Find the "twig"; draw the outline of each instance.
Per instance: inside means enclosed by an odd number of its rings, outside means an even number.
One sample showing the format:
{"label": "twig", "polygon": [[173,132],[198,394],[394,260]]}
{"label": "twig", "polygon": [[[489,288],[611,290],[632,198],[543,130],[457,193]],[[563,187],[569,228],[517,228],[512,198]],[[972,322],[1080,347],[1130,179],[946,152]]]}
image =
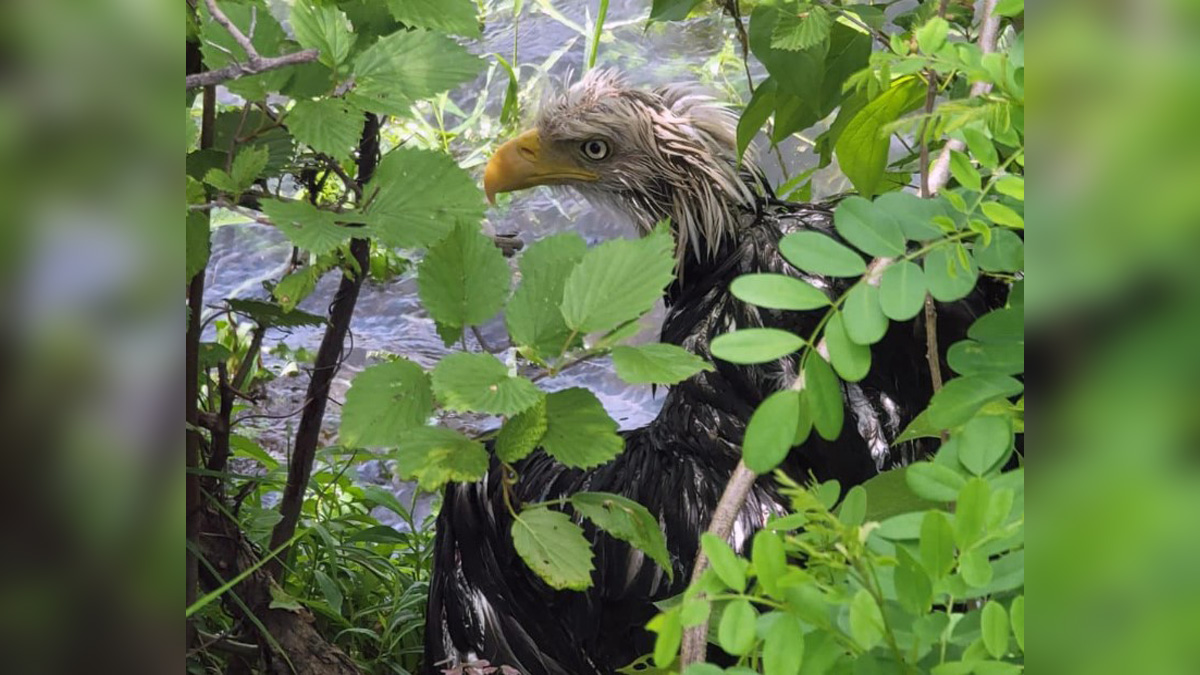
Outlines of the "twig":
{"label": "twig", "polygon": [[[937,73],[931,68],[927,68],[925,74],[927,81],[927,87],[924,105],[924,119],[921,125],[919,143],[920,157],[919,161],[920,173],[919,190],[921,198],[930,198],[929,179],[929,145],[928,132],[931,121],[938,88]],[[936,17],[944,18],[949,0],[941,0],[937,8]]]}
{"label": "twig", "polygon": [[937,320],[936,309],[932,297],[927,294],[925,298],[924,309],[927,355],[933,392],[935,393],[943,387],[943,379],[940,367],[940,353],[937,335]]}
{"label": "twig", "polygon": [[[986,54],[995,52],[1000,22],[1000,18],[994,11],[998,0],[982,0],[975,17],[980,23],[981,27],[978,41],[981,52]],[[949,181],[949,164],[951,151],[962,151],[966,144],[957,139],[950,139],[946,143],[928,173],[928,192],[932,197]],[[971,97],[984,95],[991,90],[991,84],[984,81],[980,81],[973,84],[970,90]]]}
{"label": "twig", "polygon": [[251,39],[241,32],[239,28],[230,20],[216,4],[215,0],[205,0],[205,4],[210,14],[215,21],[227,30],[237,43],[242,47],[251,63],[261,60],[260,56],[253,45]]}
{"label": "twig", "polygon": [[244,63],[236,62],[219,69],[186,76],[186,89],[212,85],[289,66],[316,61],[320,53],[314,49],[308,49],[275,57],[260,58],[254,63]]}

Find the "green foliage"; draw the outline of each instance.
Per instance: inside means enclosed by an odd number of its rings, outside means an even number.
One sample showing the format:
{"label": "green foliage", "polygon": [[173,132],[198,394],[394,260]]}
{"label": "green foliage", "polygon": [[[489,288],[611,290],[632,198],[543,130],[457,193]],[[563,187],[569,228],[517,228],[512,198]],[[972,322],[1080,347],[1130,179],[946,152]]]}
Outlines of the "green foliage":
{"label": "green foliage", "polygon": [[515,343],[542,355],[557,356],[567,347],[575,346],[567,343],[571,333],[559,309],[567,277],[587,252],[584,240],[575,233],[562,233],[545,238],[533,244],[521,257],[520,266],[522,280],[508,305],[506,313],[506,323]]}
{"label": "green foliage", "polygon": [[590,585],[593,566],[591,550],[581,528],[574,523],[567,514],[544,507],[532,507],[524,510],[514,519],[512,527],[513,544],[521,558],[552,588],[582,590]]}
{"label": "green foliage", "polygon": [[546,395],[546,410],[547,428],[540,442],[545,451],[564,465],[579,468],[586,468],[599,465],[612,459],[623,450],[624,440],[616,433],[617,425],[607,414],[602,405],[592,392],[582,388],[571,388]]}
{"label": "green foliage", "polygon": [[[562,311],[567,327],[578,334],[612,330],[648,311],[661,296],[663,291],[673,279],[674,242],[667,227],[658,227],[650,235],[638,240],[619,239],[603,243],[588,252],[568,276],[565,284]],[[621,302],[613,302],[613,298],[620,298]]]}
{"label": "green foliage", "polygon": [[447,356],[438,363],[432,374],[433,390],[443,406],[450,410],[483,412],[492,414],[513,415],[528,409],[544,396],[533,383],[522,377],[510,375],[507,367],[493,356],[486,354],[459,352]]}
{"label": "green foliage", "polygon": [[570,496],[570,504],[581,515],[590,520],[598,527],[614,537],[630,543],[650,556],[666,573],[673,580],[673,572],[664,536],[655,517],[643,506],[625,497],[608,493],[581,492]]}
{"label": "green foliage", "polygon": [[296,140],[310,146],[313,150],[327,154],[335,158],[346,158],[359,141],[363,126],[364,119],[362,113],[343,102],[335,99],[299,100],[287,116],[288,127]]}
{"label": "green foliage", "polygon": [[501,308],[507,296],[510,282],[510,270],[499,249],[475,227],[461,224],[439,242],[430,248],[418,269],[419,294],[423,304],[439,324],[457,329],[482,323],[493,317]]}
{"label": "green foliage", "polygon": [[619,377],[630,384],[674,384],[684,380],[702,371],[710,371],[714,368],[701,358],[678,346],[667,344],[649,344],[637,346],[617,346],[612,351],[613,364]]}
{"label": "green foliage", "polygon": [[[366,186],[365,193],[370,199],[364,210],[363,219],[371,226],[373,235],[387,245],[403,248],[430,247],[460,226],[471,231],[458,233],[457,246],[469,246],[463,239],[478,233],[478,224],[483,214],[484,201],[475,180],[448,156],[438,152],[402,147],[391,152],[382,159],[371,182]],[[471,249],[475,257],[486,256],[482,248],[476,246]],[[471,239],[482,241],[482,236]]]}
{"label": "green foliage", "polygon": [[370,367],[355,377],[347,394],[341,421],[340,436],[343,443],[353,446],[379,445],[388,446],[397,444],[410,430],[423,425],[433,412],[433,396],[428,375],[416,364],[404,358]]}

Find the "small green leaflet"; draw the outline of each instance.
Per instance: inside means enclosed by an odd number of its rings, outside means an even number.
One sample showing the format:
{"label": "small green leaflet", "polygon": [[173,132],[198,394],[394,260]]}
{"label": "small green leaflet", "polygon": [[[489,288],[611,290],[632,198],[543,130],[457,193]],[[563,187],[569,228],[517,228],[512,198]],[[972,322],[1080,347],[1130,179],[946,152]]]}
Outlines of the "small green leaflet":
{"label": "small green leaflet", "polygon": [[754,535],[752,549],[752,561],[756,576],[766,592],[770,595],[778,597],[781,592],[779,581],[787,571],[787,560],[782,538],[777,534],[769,530],[761,530]]}
{"label": "small green leaflet", "polygon": [[418,267],[418,294],[424,306],[435,320],[453,328],[481,324],[494,316],[500,309],[508,293],[510,281],[510,270],[501,252],[490,239],[478,231],[478,225],[461,224],[441,241],[431,247]]}
{"label": "small green leaflet", "polygon": [[[978,268],[973,258],[958,244],[951,246],[942,246],[934,249],[927,253],[924,262],[925,278],[929,293],[935,299],[942,302],[950,302],[967,296],[975,286],[978,275]],[[965,257],[966,266],[962,263]]]}
{"label": "small green leaflet", "polygon": [[513,523],[511,531],[514,547],[525,563],[550,586],[557,589],[583,590],[591,586],[591,573],[593,569],[593,554],[589,544],[582,531],[566,514],[543,507],[534,507],[523,510]]}
{"label": "small green leaflet", "polygon": [[800,393],[789,389],[773,393],[761,403],[752,416],[746,429],[743,445],[743,458],[747,467],[756,473],[763,474],[769,472],[779,465],[787,455],[793,444],[799,417]]}
{"label": "small green leaflet", "polygon": [[736,592],[740,592],[745,589],[746,581],[746,562],[738,557],[727,543],[709,532],[701,534],[701,547],[712,569],[725,585]]}
{"label": "small green leaflet", "polygon": [[819,435],[827,440],[834,440],[838,438],[842,429],[844,417],[844,411],[841,387],[836,376],[828,363],[814,352],[804,362],[805,389],[813,417],[813,423]]}
{"label": "small green leaflet", "polygon": [[603,243],[589,251],[570,273],[565,284],[562,311],[567,326],[580,334],[610,330],[650,310],[674,277],[674,242],[667,228],[660,226],[644,238],[637,240],[618,239]]}
{"label": "small green leaflet", "polygon": [[522,412],[512,417],[503,424],[495,440],[495,453],[502,461],[510,463],[518,461],[528,455],[540,442],[547,428],[546,405],[545,396],[540,396],[535,404]]}
{"label": "small green leaflet", "polygon": [[527,409],[543,397],[541,392],[529,379],[510,375],[507,367],[491,354],[481,353],[455,352],[442,359],[432,371],[433,391],[447,409],[463,412],[477,412],[501,415],[514,415]]}
{"label": "small green leaflet", "polygon": [[230,309],[236,313],[249,317],[262,327],[277,327],[318,326],[325,323],[325,318],[311,313],[295,310],[288,311],[280,305],[264,301],[249,299],[231,299],[227,301]]}
{"label": "small green leaflet", "polygon": [[587,252],[586,243],[578,234],[568,232],[550,236],[535,242],[520,257],[521,282],[506,308],[506,323],[515,344],[531,347],[544,356],[557,356],[563,349],[570,334],[560,309],[567,277]]}
{"label": "small green leaflet", "polygon": [[797,351],[804,343],[803,339],[787,331],[771,328],[747,328],[717,336],[712,342],[710,348],[714,357],[733,363],[742,364],[754,364],[772,361]]}
{"label": "small green leaflet", "polygon": [[1009,641],[1009,622],[1007,613],[1002,605],[994,600],[988,600],[982,611],[981,624],[982,640],[988,652],[994,658],[999,659],[1007,653]]}
{"label": "small green leaflet", "polygon": [[910,488],[917,496],[930,501],[941,502],[949,502],[956,499],[959,491],[966,483],[965,477],[959,472],[942,464],[934,462],[918,462],[909,466],[905,473],[906,482]]}
{"label": "small green leaflet", "polygon": [[701,371],[711,371],[714,367],[703,359],[680,347],[669,344],[656,343],[637,346],[618,346],[613,349],[612,358],[618,376],[629,384],[674,384],[684,380]]}
{"label": "small green leaflet", "polygon": [[369,367],[355,377],[347,394],[341,417],[339,435],[341,444],[352,447],[373,446],[394,446],[411,430],[424,424],[433,412],[433,397],[428,376],[420,366],[401,357],[395,361]]}
{"label": "small green leaflet", "polygon": [[996,224],[1015,229],[1024,229],[1024,222],[1023,217],[1007,206],[998,202],[986,201],[979,206],[985,215]]}
{"label": "small green leaflet", "polygon": [[309,146],[315,150],[337,159],[347,158],[358,143],[363,129],[364,117],[361,112],[336,99],[300,100],[288,113],[286,120],[287,127],[296,140]]}
{"label": "small green leaflet", "polygon": [[239,195],[249,189],[266,166],[269,158],[269,152],[266,146],[257,146],[242,147],[232,162],[228,173],[221,169],[217,168],[210,169],[205,176],[205,182],[218,189],[234,195]]}
{"label": "small green leaflet", "polygon": [[388,0],[388,7],[394,17],[407,27],[427,28],[472,38],[478,37],[480,33],[480,21],[477,15],[477,6],[475,0]]}
{"label": "small green leaflet", "polygon": [[595,395],[583,388],[571,388],[546,395],[547,428],[541,440],[542,447],[557,460],[567,466],[577,468],[589,468],[610,461],[624,449],[624,440],[617,432],[617,425],[608,415]]}
{"label": "small green leaflet", "polygon": [[318,254],[326,253],[349,241],[354,231],[338,224],[339,214],[320,209],[305,201],[282,201],[274,199],[262,199],[261,208],[264,213],[287,238],[297,247]]}
{"label": "small green leaflet", "polygon": [[780,612],[778,617],[767,631],[762,650],[763,672],[769,675],[798,675],[803,662],[805,642],[803,627],[798,618],[789,613]]}
{"label": "small green leaflet", "polygon": [[897,261],[886,268],[880,278],[879,293],[879,306],[884,315],[892,320],[903,321],[913,318],[922,310],[926,293],[925,275],[921,267],[910,261]]}
{"label": "small green leaflet", "polygon": [[839,376],[844,380],[850,382],[856,382],[862,380],[870,370],[871,360],[871,350],[869,346],[859,344],[851,340],[846,331],[843,321],[842,312],[835,312],[825,327],[825,336],[831,363]]}
{"label": "small green leaflet", "polygon": [[882,640],[884,633],[883,618],[878,605],[867,590],[861,588],[851,601],[849,618],[851,634],[856,642],[864,649],[870,649]]}
{"label": "small green leaflet", "polygon": [[843,310],[846,333],[850,340],[861,345],[869,345],[878,342],[886,333],[889,323],[881,308],[879,288],[866,283],[858,283],[848,291]]}
{"label": "small green leaflet", "polygon": [[933,55],[945,44],[949,29],[949,22],[939,16],[934,16],[915,31],[915,35],[919,49],[923,54]]}
{"label": "small green leaflet", "polygon": [[641,504],[620,495],[597,492],[580,492],[571,496],[570,503],[580,514],[589,519],[598,527],[613,536],[629,543],[649,556],[667,573],[669,580],[674,578],[665,538],[656,518]]}
{"label": "small green leaflet", "polygon": [[974,256],[982,270],[994,272],[1010,272],[1020,270],[1024,267],[1024,242],[1018,234],[1010,229],[1004,228],[991,228],[991,241],[984,245],[977,244],[973,250]]}
{"label": "small green leaflet", "polygon": [[734,280],[730,286],[730,290],[734,296],[746,302],[765,308],[791,310],[809,310],[828,306],[830,301],[825,292],[802,280],[782,274],[759,273],[743,275]]}
{"label": "small green leaflet", "polygon": [[954,552],[953,529],[945,513],[937,510],[930,510],[925,512],[920,531],[919,552],[921,563],[933,581],[937,581],[952,569],[954,562]]}
{"label": "small green leaflet", "polygon": [[834,219],[836,229],[843,238],[860,250],[876,257],[890,257],[902,255],[905,251],[905,239],[898,221],[888,213],[876,208],[872,201],[854,195],[840,203],[835,210]]}
{"label": "small green leaflet", "polygon": [[973,418],[963,425],[957,435],[958,443],[958,458],[961,464],[976,476],[982,476],[995,466],[1007,452],[1012,442],[1012,428],[1007,418],[993,415],[981,415]]}
{"label": "small green leaflet", "polygon": [[427,247],[441,239],[456,226],[472,226],[476,234],[485,209],[484,199],[474,179],[447,154],[407,147],[400,147],[387,154],[381,161],[364,193],[370,201],[364,208],[364,218],[380,241],[387,245],[402,248]]}
{"label": "small green leaflet", "polygon": [[679,651],[682,635],[681,612],[676,608],[653,617],[646,625],[647,629],[657,634],[652,656],[654,663],[661,668],[665,668],[673,662]]}
{"label": "small green leaflet", "polygon": [[955,427],[967,421],[985,404],[993,400],[1013,396],[1023,391],[1023,384],[1011,377],[1000,375],[974,375],[956,378],[949,381],[932,398],[926,412],[930,424],[940,429],[947,429]]}
{"label": "small green leaflet", "polygon": [[718,643],[726,652],[736,655],[742,655],[748,653],[755,642],[755,628],[758,614],[748,600],[740,598],[728,602],[721,617],[718,627]]}
{"label": "small green leaflet", "polygon": [[828,236],[814,231],[791,233],[780,240],[779,249],[781,253],[791,264],[804,271],[812,273],[840,277],[851,277],[860,276],[866,272],[866,265],[859,254]]}
{"label": "small green leaflet", "polygon": [[404,431],[393,454],[396,461],[398,475],[405,478],[415,478],[423,490],[430,491],[438,490],[450,481],[474,481],[482,477],[488,466],[488,455],[482,444],[472,440],[453,430],[439,427],[422,427]]}

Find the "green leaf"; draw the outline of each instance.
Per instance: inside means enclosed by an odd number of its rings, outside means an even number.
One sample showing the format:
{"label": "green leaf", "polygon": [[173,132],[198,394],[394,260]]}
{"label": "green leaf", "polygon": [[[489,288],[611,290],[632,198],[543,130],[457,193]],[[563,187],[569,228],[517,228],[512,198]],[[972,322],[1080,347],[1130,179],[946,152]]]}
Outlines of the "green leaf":
{"label": "green leaf", "polygon": [[945,198],[941,195],[934,199],[922,199],[910,193],[904,192],[888,192],[876,198],[874,202],[876,212],[886,213],[897,221],[905,238],[917,241],[924,241],[942,237],[944,233],[937,227],[931,224],[935,217],[951,215],[952,210]]}
{"label": "green leaf", "polygon": [[780,536],[768,530],[761,530],[754,535],[752,549],[752,561],[755,573],[764,590],[770,595],[778,596],[780,592],[779,582],[787,570],[787,562],[783,541]]}
{"label": "green leaf", "polygon": [[480,35],[480,21],[477,15],[477,6],[474,0],[388,0],[388,7],[392,15],[407,27],[428,28],[452,34],[475,38]]}
{"label": "green leaf", "polygon": [[959,548],[964,550],[973,546],[984,532],[984,527],[991,497],[991,489],[987,481],[978,477],[969,480],[960,491],[956,500],[955,523],[955,541]]}
{"label": "green leaf", "polygon": [[706,532],[701,535],[701,547],[709,562],[710,566],[723,583],[732,590],[740,593],[746,588],[746,563],[736,555],[727,543],[710,533]]}
{"label": "green leaf", "polygon": [[976,192],[981,191],[981,178],[978,172],[971,163],[970,159],[964,153],[951,149],[950,152],[950,163],[949,165],[951,173],[960,185]]}
{"label": "green leaf", "polygon": [[969,294],[974,287],[978,276],[978,268],[973,258],[969,254],[965,256],[968,264],[964,266],[959,256],[955,252],[961,247],[957,244],[953,246],[942,246],[934,249],[927,253],[924,261],[925,277],[930,295],[935,299],[942,302],[949,302],[960,299]]}
{"label": "green leaf", "polygon": [[765,308],[789,310],[809,310],[828,306],[830,301],[825,292],[802,280],[782,274],[758,273],[743,275],[735,279],[730,285],[730,290],[734,296],[746,302]]}
{"label": "green leaf", "polygon": [[991,228],[991,241],[982,246],[976,245],[973,253],[981,269],[991,272],[1011,272],[1020,270],[1024,268],[1024,243],[1020,236],[1010,229],[1000,228]]}
{"label": "green leaf", "polygon": [[811,355],[805,361],[804,366],[805,388],[812,413],[814,426],[821,437],[827,440],[836,440],[840,434],[843,424],[844,411],[841,387],[836,376],[828,363],[818,355]]}
{"label": "green leaf", "polygon": [[1014,229],[1024,229],[1024,219],[1012,209],[998,202],[992,201],[985,201],[979,206],[985,216],[987,216],[994,223]]}
{"label": "green leaf", "polygon": [[1019,647],[1023,652],[1025,649],[1024,631],[1025,623],[1025,596],[1021,595],[1014,599],[1010,608],[1010,616],[1013,633]]}
{"label": "green leaf", "polygon": [[800,393],[791,389],[774,392],[766,398],[754,412],[746,428],[743,446],[743,458],[747,467],[759,474],[768,473],[780,464],[787,455],[793,444],[799,415]]}
{"label": "green leaf", "polygon": [[586,244],[578,234],[567,232],[544,238],[531,245],[520,257],[521,282],[506,308],[506,323],[515,344],[531,347],[543,355],[556,356],[562,352],[570,334],[560,309],[567,277],[587,251]]}
{"label": "green leaf", "polygon": [[389,446],[396,445],[410,430],[423,425],[433,413],[433,397],[428,376],[420,366],[401,357],[395,361],[383,363],[366,368],[354,378],[347,393],[340,421],[339,439],[343,445],[357,447],[378,445]]}
{"label": "green leaf", "polygon": [[868,345],[876,343],[886,334],[889,323],[881,308],[879,288],[866,283],[860,283],[853,286],[847,294],[843,309],[846,333],[849,339],[860,345]]}
{"label": "green leaf", "polygon": [[996,4],[994,13],[999,16],[1016,16],[1024,13],[1024,0],[1000,0]]}
{"label": "green leaf", "polygon": [[908,467],[905,477],[908,485],[916,495],[928,500],[940,502],[949,502],[957,498],[959,491],[966,483],[966,479],[957,471],[939,463],[923,462],[918,462]]}
{"label": "green leaf", "polygon": [[617,433],[617,424],[608,416],[599,400],[588,390],[581,388],[571,388],[546,395],[547,428],[541,440],[542,447],[557,460],[567,466],[577,468],[588,468],[608,462],[619,454],[624,448],[624,440]]}
{"label": "green leaf", "polygon": [[616,494],[597,492],[579,492],[570,497],[571,504],[580,514],[589,519],[598,527],[616,538],[629,543],[649,556],[666,572],[669,579],[673,579],[673,572],[665,538],[656,518],[640,503]]}
{"label": "green leaf", "polygon": [[442,359],[432,371],[433,392],[447,409],[462,412],[478,412],[500,415],[513,415],[528,409],[542,397],[541,391],[526,378],[510,375],[508,368],[493,355],[484,353],[455,352]]}
{"label": "green leaf", "polygon": [[350,240],[353,230],[338,224],[339,215],[332,212],[320,209],[305,201],[282,201],[274,199],[262,199],[261,210],[289,240],[296,246],[319,255],[331,251]]}
{"label": "green leaf", "polygon": [[679,611],[671,610],[656,616],[647,623],[647,629],[657,633],[652,656],[655,664],[661,668],[665,668],[673,662],[680,649],[682,634],[681,615]]}
{"label": "green leaf", "polygon": [[919,555],[925,569],[931,576],[934,581],[940,579],[954,567],[954,535],[949,519],[942,511],[931,510],[926,512],[921,526],[919,548]]}
{"label": "green leaf", "polygon": [[334,70],[347,59],[356,39],[356,35],[352,32],[346,15],[336,7],[314,4],[309,0],[301,0],[292,5],[291,24],[297,40],[303,47],[319,49],[319,62]]}
{"label": "green leaf", "polygon": [[798,675],[804,658],[805,638],[802,625],[796,617],[787,613],[781,613],[767,631],[762,649],[763,675]]}
{"label": "green leaf", "polygon": [[961,130],[972,156],[983,166],[989,169],[994,169],[998,166],[999,161],[995,146],[990,138],[982,130],[968,127]]}
{"label": "green leaf", "polygon": [[243,192],[252,186],[254,182],[265,168],[269,158],[269,149],[263,146],[248,146],[242,148],[236,155],[231,165],[229,175],[237,189],[232,190],[237,193]]}
{"label": "green leaf", "polygon": [[1024,342],[986,344],[971,340],[965,340],[956,343],[949,348],[947,355],[947,362],[954,371],[962,375],[979,375],[986,374],[1009,375],[1022,373],[1024,369]]}
{"label": "green leaf", "polygon": [[905,77],[895,81],[891,88],[863,107],[847,124],[834,147],[842,170],[862,196],[868,198],[877,194],[883,181],[890,147],[890,137],[883,133],[883,128],[918,106],[923,100],[925,84],[916,77]]}
{"label": "green leaf", "polygon": [[513,546],[529,567],[533,570],[550,586],[557,589],[583,590],[591,586],[591,573],[594,568],[592,550],[581,529],[566,514],[543,507],[534,507],[523,510],[514,520],[512,527]]}
{"label": "green leaf", "polygon": [[[906,467],[883,472],[867,480],[863,485],[868,495],[868,508],[864,519],[870,521],[884,521],[880,530],[881,534],[886,530],[887,520],[901,514],[908,514],[936,507],[937,504],[916,496],[907,485]],[[915,529],[910,538],[916,539],[917,535]]]}
{"label": "green leaf", "polygon": [[914,32],[918,47],[923,54],[933,55],[945,44],[949,29],[949,23],[942,17],[934,16]]}
{"label": "green leaf", "polygon": [[842,312],[835,312],[826,325],[825,332],[826,342],[831,362],[838,375],[845,381],[856,382],[864,378],[871,368],[871,351],[869,346],[860,345],[850,339],[843,324]]}
{"label": "green leaf", "polygon": [[364,123],[364,115],[338,99],[322,99],[314,101],[306,100],[298,101],[286,117],[287,126],[297,141],[308,145],[318,152],[324,153],[336,158],[346,158],[357,145],[360,139]]}
{"label": "green leaf", "polygon": [[500,429],[495,442],[495,451],[498,458],[505,462],[512,463],[524,458],[538,446],[548,426],[546,414],[546,401],[544,396],[540,396],[534,405],[507,420]]}
{"label": "green leaf", "polygon": [[1023,310],[1017,306],[992,310],[975,321],[968,330],[968,337],[986,343],[1024,343],[1024,323]]}
{"label": "green leaf", "polygon": [[989,600],[982,609],[981,624],[982,640],[989,654],[998,659],[1004,656],[1008,650],[1009,623],[1007,614],[1003,606],[994,600]]}
{"label": "green leaf", "polygon": [[717,643],[727,652],[734,655],[742,655],[749,652],[755,641],[755,628],[758,614],[748,600],[738,598],[731,601],[726,605],[718,626]]}
{"label": "green leaf", "polygon": [[865,489],[859,485],[851,488],[846,495],[836,512],[840,521],[846,525],[857,526],[863,524],[867,508],[867,495]]}
{"label": "green leaf", "polygon": [[986,586],[994,578],[994,571],[986,554],[979,549],[970,549],[961,553],[959,561],[959,571],[963,580],[970,586],[978,588]]}
{"label": "green leaf", "polygon": [[431,316],[440,323],[453,327],[478,325],[492,318],[501,308],[508,293],[511,272],[501,251],[473,225],[459,225],[444,239],[430,248],[418,268],[418,290],[420,299]]}
{"label": "green leaf", "polygon": [[296,306],[306,298],[315,288],[316,283],[327,270],[320,266],[309,266],[285,275],[272,289],[272,296],[280,305],[284,311],[294,311]]}
{"label": "green leaf", "polygon": [[851,634],[855,641],[865,650],[869,650],[882,640],[884,633],[883,618],[878,605],[867,590],[861,588],[851,601],[849,618]]}
{"label": "green leaf", "polygon": [[1007,418],[989,415],[975,417],[968,421],[957,434],[958,442],[958,458],[964,467],[977,476],[982,476],[995,466],[1007,452],[1012,442],[1012,431]]}
{"label": "green leaf", "polygon": [[[649,21],[672,21],[681,20],[687,17],[688,13],[699,4],[703,0],[653,0]],[[660,663],[659,665],[664,667],[668,664]]]}
{"label": "green leaf", "polygon": [[799,14],[781,9],[772,34],[771,47],[791,51],[809,49],[828,38],[833,21],[828,12],[821,4],[803,5]]}
{"label": "green leaf", "polygon": [[756,87],[750,100],[740,116],[737,128],[737,141],[738,157],[742,158],[753,139],[774,111],[776,103],[776,84],[770,77]]}
{"label": "green leaf", "polygon": [[618,346],[613,349],[612,358],[618,377],[630,384],[676,384],[702,371],[710,371],[714,368],[703,359],[680,347],[669,344],[656,343],[637,346]]}
{"label": "green leaf", "polygon": [[674,278],[674,243],[667,228],[661,227],[646,237],[636,240],[618,239],[603,243],[589,251],[570,273],[565,284],[562,313],[568,327],[581,333],[587,333],[610,330],[649,311]]}
{"label": "green leaf", "polygon": [[926,293],[926,285],[924,271],[916,264],[910,261],[898,261],[886,268],[880,277],[879,296],[880,309],[887,318],[898,321],[905,321],[914,317],[922,310]]}
{"label": "green leaf", "polygon": [[1015,176],[1007,176],[997,180],[995,184],[995,190],[1001,194],[1012,197],[1021,201],[1025,201],[1024,178]]}
{"label": "green leaf", "polygon": [[249,299],[239,299],[235,298],[227,301],[231,310],[250,318],[261,327],[274,327],[287,328],[303,326],[322,326],[326,321],[324,317],[298,310],[287,310],[280,305],[271,302]]}
{"label": "green leaf", "polygon": [[202,273],[206,268],[210,254],[210,221],[208,211],[189,211],[185,219],[185,271],[186,279],[190,280],[197,274]]}
{"label": "green leaf", "polygon": [[[356,57],[354,69],[356,88],[346,98],[372,112],[397,116],[402,118],[410,116],[412,103],[431,97],[472,79],[482,67],[483,62],[449,37],[421,30],[399,31],[381,38]],[[411,185],[401,184],[402,188],[413,189]]]}
{"label": "green leaf", "polygon": [[710,348],[714,357],[733,363],[742,364],[753,364],[769,362],[790,354],[799,349],[805,343],[801,338],[787,331],[771,328],[747,328],[717,336],[712,342]]}
{"label": "green leaf", "polygon": [[826,235],[811,231],[791,233],[781,239],[779,245],[780,252],[791,264],[804,271],[812,273],[840,277],[856,277],[865,273],[867,267],[860,255]]}
{"label": "green leaf", "polygon": [[407,479],[416,479],[423,490],[435,492],[451,481],[475,481],[481,478],[488,469],[488,454],[482,444],[467,438],[454,430],[438,427],[421,427],[407,430],[401,435],[394,453],[398,475]]}
{"label": "green leaf", "polygon": [[904,607],[910,612],[917,615],[922,615],[928,613],[931,605],[933,594],[932,582],[928,574],[918,561],[914,559],[907,549],[898,546],[896,550],[898,562],[895,572],[895,586],[897,598]]}
{"label": "green leaf", "polygon": [[835,227],[842,237],[861,251],[876,257],[889,257],[901,255],[905,252],[905,240],[898,221],[889,214],[879,209],[870,201],[854,195],[841,202],[837,207],[834,214]]}
{"label": "green leaf", "polygon": [[[276,56],[281,54],[281,48],[286,37],[282,28],[262,2],[223,3],[219,6],[228,19],[245,35],[249,36],[256,51],[263,56]],[[225,28],[212,19],[208,12],[206,3],[198,3],[201,20],[200,29],[200,43],[205,67],[213,70],[225,67],[233,63],[247,63],[249,59],[245,51]],[[231,81],[224,84],[230,91],[251,100],[261,100],[268,93],[276,90],[290,77],[292,68],[284,68]],[[214,147],[230,147],[217,140]]]}
{"label": "green leaf", "polygon": [[381,242],[389,246],[404,248],[427,247],[441,239],[456,226],[473,226],[476,233],[484,212],[485,202],[474,178],[460,168],[450,156],[443,153],[401,146],[387,154],[381,161],[364,194],[371,200],[364,210],[365,219]]}
{"label": "green leaf", "polygon": [[1018,381],[1010,377],[997,375],[972,375],[951,380],[934,395],[927,410],[929,422],[937,428],[946,429],[955,427],[967,421],[977,410],[990,401],[1015,395],[1023,391],[1023,385]]}
{"label": "green leaf", "polygon": [[335,612],[340,613],[343,601],[343,596],[340,589],[333,579],[323,572],[319,570],[314,570],[314,576],[325,600]]}
{"label": "green leaf", "polygon": [[986,528],[989,532],[997,530],[1006,524],[1011,513],[1016,497],[1015,491],[1011,488],[1000,488],[993,491],[988,507],[986,517]]}

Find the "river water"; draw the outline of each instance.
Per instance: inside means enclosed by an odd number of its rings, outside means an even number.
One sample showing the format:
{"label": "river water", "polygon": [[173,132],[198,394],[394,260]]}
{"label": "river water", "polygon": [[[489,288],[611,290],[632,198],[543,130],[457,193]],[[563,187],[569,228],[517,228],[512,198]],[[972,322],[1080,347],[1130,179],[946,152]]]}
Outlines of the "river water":
{"label": "river water", "polygon": [[[706,79],[718,89],[744,96],[748,88],[739,61],[728,58],[737,48],[729,40],[730,20],[709,17],[647,27],[650,0],[617,0],[610,3],[597,65],[620,68],[632,84],[649,85]],[[402,355],[429,369],[448,353],[417,297],[414,270],[386,283],[367,279],[356,307],[344,360],[335,380],[324,422],[324,443],[335,444],[341,402],[354,375],[376,361],[380,352]],[[534,92],[543,79],[569,80],[584,70],[590,22],[597,3],[525,0],[520,17],[514,17],[511,2],[489,3],[482,39],[463,43],[492,64],[491,52],[511,58],[516,36],[520,79]],[[278,279],[291,258],[291,245],[272,227],[234,220],[214,229],[205,298],[208,307],[219,307],[226,298],[266,298],[263,282]],[[506,204],[489,210],[484,228],[495,233],[515,233],[527,244],[555,232],[574,229],[590,243],[634,235],[632,228],[572,197],[539,189],[518,194]],[[540,383],[550,391],[578,385],[592,390],[623,428],[637,427],[651,420],[661,405],[662,388],[654,395],[649,386],[627,386],[615,376],[608,360],[584,364]],[[244,423],[269,453],[285,458],[299,415],[285,416],[299,411],[308,379],[303,363],[298,372],[276,378],[266,386],[266,400],[253,412],[265,415]],[[502,140],[480,136],[497,127],[508,77],[500,69],[452,92],[449,98],[469,113],[484,95],[482,118],[450,146],[453,153],[481,180],[484,157],[477,144]],[[418,494],[414,486],[391,475],[387,461],[373,460],[358,464],[359,481],[388,487],[405,503],[414,504],[418,523],[430,512],[431,497]],[[316,351],[323,329],[308,327],[268,333],[265,346],[282,341],[292,348]],[[325,316],[338,284],[338,273],[327,274],[299,308]],[[764,169],[775,183],[815,159],[797,151],[793,139],[782,154],[792,166],[763,161]],[[480,329],[486,343],[494,345],[507,341],[503,321],[498,317]],[[662,316],[661,306],[647,317],[638,341],[654,341]],[[444,422],[471,432],[495,426],[496,420],[448,419]],[[264,361],[271,370],[281,371],[284,361],[264,352]],[[524,118],[528,119],[537,99],[522,101]],[[383,511],[375,515],[399,528],[404,525]],[[404,137],[405,129],[392,126],[386,137]],[[468,336],[468,347],[479,349],[477,341]],[[751,69],[757,82],[762,71]],[[211,328],[204,339],[213,339]]]}

